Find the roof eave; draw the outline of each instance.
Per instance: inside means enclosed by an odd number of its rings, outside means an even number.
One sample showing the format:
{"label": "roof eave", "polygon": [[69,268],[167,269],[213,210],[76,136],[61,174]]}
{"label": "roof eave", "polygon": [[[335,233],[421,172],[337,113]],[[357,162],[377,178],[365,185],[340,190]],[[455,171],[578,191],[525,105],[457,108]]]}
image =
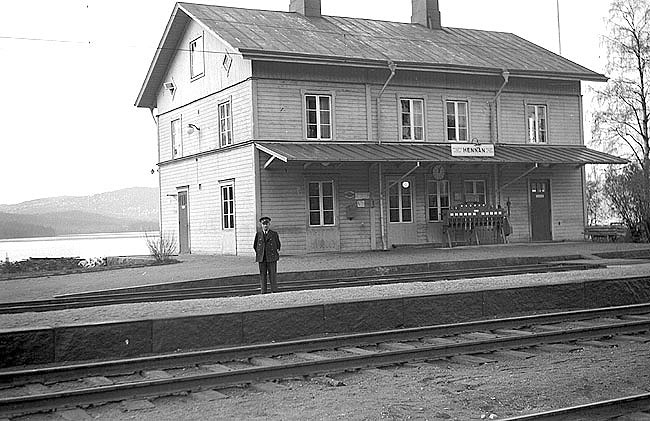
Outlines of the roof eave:
{"label": "roof eave", "polygon": [[[247,59],[259,61],[269,61],[290,63],[317,64],[357,67],[386,68],[389,57],[385,60],[367,59],[350,57],[307,54],[300,53],[282,52],[240,48],[239,52]],[[501,75],[504,68],[495,68],[410,62],[393,61],[399,69],[405,70],[438,72],[489,75]],[[601,74],[594,72],[585,73],[547,72],[540,72],[512,69],[508,69],[511,77],[519,77],[547,79],[575,80],[597,82],[605,82],[609,79]]]}
{"label": "roof eave", "polygon": [[[177,2],[166,26],[151,63],[146,76],[134,105],[137,107],[150,108],[150,109],[155,108],[155,101],[149,98],[145,98],[145,96],[151,88],[152,77],[156,68],[161,64],[161,54],[169,49],[164,46],[171,41],[169,37],[172,28],[178,24],[176,20],[180,16],[178,12],[180,7]],[[184,12],[185,18],[183,24],[184,24],[190,19]],[[174,43],[174,47],[178,41],[177,39]]]}

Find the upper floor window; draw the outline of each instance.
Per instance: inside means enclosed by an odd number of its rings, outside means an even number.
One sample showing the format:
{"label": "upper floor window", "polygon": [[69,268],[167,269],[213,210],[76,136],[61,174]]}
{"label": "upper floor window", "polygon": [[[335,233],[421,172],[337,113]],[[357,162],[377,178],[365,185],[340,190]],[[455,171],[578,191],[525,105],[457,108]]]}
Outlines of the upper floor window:
{"label": "upper floor window", "polygon": [[221,185],[222,216],[222,229],[231,229],[235,228],[235,213],[234,190],[234,185],[232,184]]}
{"label": "upper floor window", "polygon": [[446,124],[447,140],[450,141],[466,142],[468,139],[468,101],[446,101],[446,118],[447,122]]}
{"label": "upper floor window", "polygon": [[177,158],[182,157],[182,140],[181,119],[180,118],[171,121],[171,140],[172,154],[172,158]]}
{"label": "upper floor window", "polygon": [[219,120],[219,132],[220,146],[222,147],[227,146],[232,144],[232,124],[231,107],[231,103],[232,102],[229,101],[219,104],[218,108]]}
{"label": "upper floor window", "polygon": [[430,180],[427,182],[428,210],[428,220],[434,222],[443,221],[443,216],[448,213],[450,205],[449,194],[449,182],[446,180]]}
{"label": "upper floor window", "polygon": [[534,143],[547,143],[547,109],[546,105],[527,105],[528,138],[529,142]]}
{"label": "upper floor window", "polygon": [[390,185],[388,190],[389,202],[389,221],[392,223],[404,223],[413,221],[412,190],[412,182],[409,180],[404,180],[400,182],[394,182]]}
{"label": "upper floor window", "polygon": [[331,106],[331,96],[327,95],[305,95],[306,117],[306,124],[307,122],[306,133],[308,139],[332,139]]}
{"label": "upper floor window", "polygon": [[334,181],[316,181],[308,183],[309,226],[330,226],[335,224],[334,211]]}
{"label": "upper floor window", "polygon": [[485,180],[464,180],[465,202],[470,202],[482,204],[486,204],[486,187]]}
{"label": "upper floor window", "polygon": [[424,140],[424,101],[421,99],[400,99],[401,107],[401,140]]}
{"label": "upper floor window", "polygon": [[191,79],[196,78],[204,74],[204,53],[203,36],[199,36],[199,37],[191,41],[189,45],[190,59],[190,67]]}

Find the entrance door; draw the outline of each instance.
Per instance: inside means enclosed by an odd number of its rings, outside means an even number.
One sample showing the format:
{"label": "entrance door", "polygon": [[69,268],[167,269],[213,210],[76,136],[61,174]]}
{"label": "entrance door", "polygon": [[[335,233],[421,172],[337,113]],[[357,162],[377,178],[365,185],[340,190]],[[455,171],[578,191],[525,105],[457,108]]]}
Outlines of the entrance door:
{"label": "entrance door", "polygon": [[178,206],[179,228],[179,253],[183,254],[190,253],[189,240],[189,222],[188,203],[188,199],[187,190],[178,191]]}
{"label": "entrance door", "polygon": [[230,182],[221,185],[221,198],[222,220],[222,254],[237,255],[236,240],[235,209],[234,186],[234,182]]}
{"label": "entrance door", "polygon": [[531,222],[532,241],[548,241],[552,240],[551,225],[551,213],[550,190],[550,185],[549,180],[531,180],[530,185]]}
{"label": "entrance door", "polygon": [[388,245],[405,244],[413,244],[417,242],[417,227],[415,222],[414,201],[413,197],[415,190],[412,178],[399,181],[395,179],[388,180],[387,193],[387,207]]}

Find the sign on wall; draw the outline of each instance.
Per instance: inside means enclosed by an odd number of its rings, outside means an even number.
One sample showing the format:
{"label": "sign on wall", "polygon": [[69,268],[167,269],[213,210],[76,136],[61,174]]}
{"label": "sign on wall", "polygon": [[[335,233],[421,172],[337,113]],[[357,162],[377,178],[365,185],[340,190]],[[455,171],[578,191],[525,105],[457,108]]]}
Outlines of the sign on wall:
{"label": "sign on wall", "polygon": [[455,157],[494,157],[494,145],[490,144],[485,145],[479,144],[451,144],[451,155]]}

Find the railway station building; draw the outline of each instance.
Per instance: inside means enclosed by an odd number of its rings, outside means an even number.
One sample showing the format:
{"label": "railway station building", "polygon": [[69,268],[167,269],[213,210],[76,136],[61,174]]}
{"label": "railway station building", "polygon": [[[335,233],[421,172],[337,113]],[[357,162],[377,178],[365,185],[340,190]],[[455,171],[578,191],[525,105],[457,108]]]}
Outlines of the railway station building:
{"label": "railway station building", "polygon": [[[288,12],[271,11],[182,3],[175,6],[134,105],[150,109],[158,124],[161,231],[176,238],[180,253],[251,255],[258,217],[269,216],[282,239],[282,253],[378,250],[400,245],[581,240],[586,220],[585,164],[618,164],[625,160],[584,147],[581,81],[605,82],[608,78],[510,33],[443,27],[437,0],[399,0],[412,8],[412,23],[404,23],[321,15],[321,0],[290,0]],[[478,236],[478,224],[486,229]]]}

